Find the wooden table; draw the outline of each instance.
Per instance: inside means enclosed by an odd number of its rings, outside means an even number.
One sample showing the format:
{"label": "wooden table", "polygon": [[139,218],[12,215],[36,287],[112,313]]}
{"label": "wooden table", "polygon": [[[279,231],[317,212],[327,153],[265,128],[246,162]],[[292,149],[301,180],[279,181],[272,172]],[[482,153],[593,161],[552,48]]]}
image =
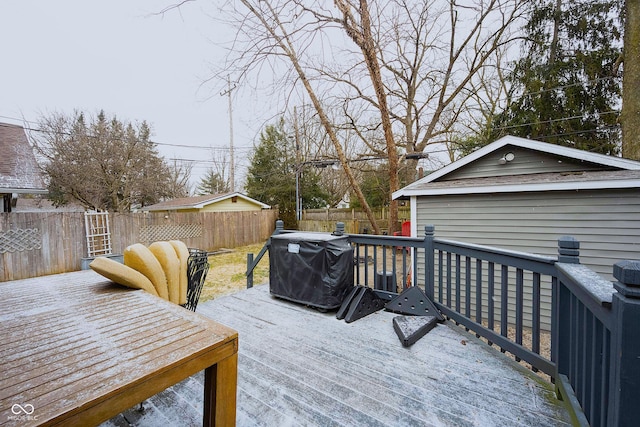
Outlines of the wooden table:
{"label": "wooden table", "polygon": [[237,332],[202,316],[139,290],[130,290],[106,280],[92,271],[83,271],[16,281],[0,283],[0,425],[72,425],[87,426],[101,423],[174,384],[205,369],[204,412],[204,425],[235,425],[236,410],[237,361],[238,341]]}

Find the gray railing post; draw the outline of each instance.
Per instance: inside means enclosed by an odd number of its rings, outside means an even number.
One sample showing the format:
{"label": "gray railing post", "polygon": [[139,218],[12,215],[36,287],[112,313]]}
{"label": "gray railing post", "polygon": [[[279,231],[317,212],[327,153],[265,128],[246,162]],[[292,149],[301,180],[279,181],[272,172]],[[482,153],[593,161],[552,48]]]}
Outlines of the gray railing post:
{"label": "gray railing post", "polygon": [[579,264],[579,252],[580,244],[578,240],[570,236],[563,236],[558,239],[558,262],[562,263]]}
{"label": "gray railing post", "polygon": [[[557,273],[553,279],[552,329],[551,352],[552,361],[555,362],[559,374],[568,374],[567,370],[570,365],[570,358],[571,324],[570,310],[571,296],[570,291],[557,281]],[[558,263],[579,264],[579,252],[580,242],[572,236],[561,236],[558,240]]]}
{"label": "gray railing post", "polygon": [[340,236],[344,235],[345,228],[345,224],[342,222],[337,222],[336,225],[335,231],[331,234],[335,236]]}
{"label": "gray railing post", "polygon": [[254,254],[252,253],[248,253],[247,256],[247,271],[251,271],[250,272],[247,276],[247,289],[252,288],[253,286],[253,270],[252,270],[254,258]]}
{"label": "gray railing post", "polygon": [[425,225],[424,231],[425,235],[424,239],[425,243],[425,291],[427,296],[432,300],[434,300],[434,278],[435,274],[434,267],[434,243],[435,225]]}
{"label": "gray railing post", "polygon": [[613,274],[617,281],[613,283],[617,293],[613,293],[612,306],[612,311],[614,322],[611,330],[612,336],[611,340],[612,374],[610,378],[610,400],[608,425],[636,425],[640,417],[640,406],[637,399],[640,394],[640,333],[638,329],[638,324],[640,317],[640,261],[620,261],[614,265]]}
{"label": "gray railing post", "polygon": [[[254,279],[253,274],[253,270],[260,261],[267,250],[270,244],[270,237],[257,256],[257,260],[254,264],[254,257],[253,253],[247,253],[247,269],[246,273],[247,279],[247,289],[252,288]],[[272,235],[277,235],[281,233],[284,229],[284,222],[281,220],[277,220],[276,223],[275,229]]]}

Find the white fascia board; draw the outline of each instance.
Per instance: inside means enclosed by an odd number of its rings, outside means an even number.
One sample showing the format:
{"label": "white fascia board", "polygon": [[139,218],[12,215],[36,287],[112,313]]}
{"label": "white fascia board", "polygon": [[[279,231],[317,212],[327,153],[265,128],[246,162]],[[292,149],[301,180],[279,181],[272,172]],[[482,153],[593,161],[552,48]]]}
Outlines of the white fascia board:
{"label": "white fascia board", "polygon": [[398,191],[393,195],[394,197],[407,196],[414,198],[418,196],[450,195],[500,193],[525,192],[559,191],[617,189],[634,188],[640,188],[640,180],[615,180],[609,181],[572,182],[554,183],[526,184],[502,185],[475,187],[453,187],[428,190],[423,189],[417,190]]}
{"label": "white fascia board", "polygon": [[25,188],[0,188],[0,194],[9,194],[13,193],[20,194],[48,194],[48,189]]}

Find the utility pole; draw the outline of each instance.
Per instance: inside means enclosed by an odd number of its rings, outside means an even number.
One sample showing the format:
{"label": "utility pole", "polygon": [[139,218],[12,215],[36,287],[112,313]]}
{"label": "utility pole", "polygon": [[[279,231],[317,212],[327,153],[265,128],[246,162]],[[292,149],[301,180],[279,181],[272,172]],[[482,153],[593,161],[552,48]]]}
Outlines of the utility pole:
{"label": "utility pole", "polygon": [[300,195],[300,178],[302,165],[301,161],[300,152],[300,145],[298,127],[298,123],[297,110],[294,105],[294,132],[296,151],[296,218],[299,222],[301,219],[302,205],[302,201]]}
{"label": "utility pole", "polygon": [[230,174],[229,178],[230,182],[230,191],[233,192],[235,191],[235,175],[234,156],[233,133],[232,106],[232,97],[231,99],[232,91],[236,88],[236,84],[231,85],[230,76],[227,79],[228,86],[226,91],[221,92],[221,96],[228,96],[229,121],[230,141]]}

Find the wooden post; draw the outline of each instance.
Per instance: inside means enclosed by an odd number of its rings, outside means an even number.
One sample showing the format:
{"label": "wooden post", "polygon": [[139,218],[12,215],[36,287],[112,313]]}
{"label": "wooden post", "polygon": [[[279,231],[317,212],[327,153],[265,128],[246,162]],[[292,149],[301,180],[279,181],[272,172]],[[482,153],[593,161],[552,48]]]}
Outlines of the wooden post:
{"label": "wooden post", "polygon": [[613,293],[612,306],[614,322],[612,329],[611,353],[612,357],[612,370],[610,380],[610,396],[608,425],[636,425],[640,419],[640,405],[638,405],[638,397],[640,393],[640,334],[638,330],[638,319],[640,319],[640,261],[621,261],[614,265],[613,274],[617,281],[613,283],[617,293]]}

